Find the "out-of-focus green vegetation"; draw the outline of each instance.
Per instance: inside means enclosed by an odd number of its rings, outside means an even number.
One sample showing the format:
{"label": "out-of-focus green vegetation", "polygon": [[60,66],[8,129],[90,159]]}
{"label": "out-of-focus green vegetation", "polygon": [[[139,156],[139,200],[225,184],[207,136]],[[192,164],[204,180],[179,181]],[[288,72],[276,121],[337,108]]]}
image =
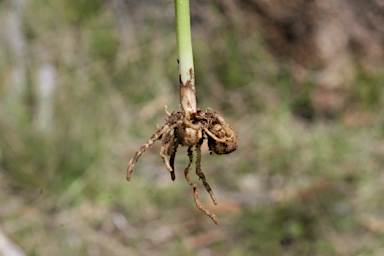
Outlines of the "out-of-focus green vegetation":
{"label": "out-of-focus green vegetation", "polygon": [[[207,5],[201,17],[193,23],[193,42],[196,70],[198,107],[218,110],[239,134],[240,148],[228,156],[209,155],[204,149],[203,170],[218,198],[219,206],[213,206],[197,178],[192,176],[199,185],[201,201],[222,220],[219,227],[194,206],[191,189],[181,173],[187,163],[186,149],[180,149],[176,164],[176,181],[172,182],[158,154],[159,143],[143,155],[136,166],[130,183],[125,182],[125,171],[130,158],[166,118],[162,107],[167,104],[171,110],[178,108],[178,76],[172,0],[143,5],[139,3],[119,6],[123,1],[25,1],[19,19],[23,45],[17,53],[9,32],[10,14],[16,9],[10,0],[0,2],[1,43],[0,54],[0,227],[30,255],[320,255],[382,255],[384,251],[384,188],[383,91],[384,74],[373,70],[360,72],[352,87],[349,109],[334,120],[328,121],[313,119],[309,122],[295,115],[295,107],[308,104],[314,85],[308,82],[299,94],[295,91],[288,61],[276,61],[267,51],[259,31],[246,29],[240,10],[234,10],[232,22],[214,5]],[[42,105],[38,92],[40,71],[47,64],[55,75],[50,125],[43,129],[39,128],[39,110]],[[13,92],[19,76],[24,79],[25,90],[18,94]]]}

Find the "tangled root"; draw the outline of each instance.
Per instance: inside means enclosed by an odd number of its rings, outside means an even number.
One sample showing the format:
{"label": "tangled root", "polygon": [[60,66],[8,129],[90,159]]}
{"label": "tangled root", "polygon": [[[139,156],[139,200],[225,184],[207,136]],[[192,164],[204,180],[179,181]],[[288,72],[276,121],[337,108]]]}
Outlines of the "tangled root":
{"label": "tangled root", "polygon": [[[196,206],[208,216],[218,225],[219,221],[214,214],[202,206],[198,198],[198,189],[196,184],[192,182],[189,176],[189,172],[191,168],[193,159],[193,148],[195,148],[197,157],[196,162],[196,174],[202,182],[215,205],[218,203],[216,197],[207,181],[205,176],[201,169],[201,146],[204,140],[208,138],[208,144],[211,154],[228,154],[234,151],[238,148],[238,138],[232,127],[216,112],[209,110],[203,111],[199,109],[190,117],[183,116],[182,112],[175,112],[169,113],[166,105],[165,112],[168,117],[166,120],[165,125],[160,128],[150,137],[149,141],[142,146],[140,148],[131,159],[128,167],[126,179],[130,181],[134,166],[142,154],[157,140],[161,140],[161,148],[159,153],[163,160],[166,167],[170,173],[172,181],[176,179],[174,168],[174,163],[178,146],[187,146],[188,150],[189,164],[184,172],[186,180],[193,188],[193,195]],[[169,160],[166,155],[170,156]]]}

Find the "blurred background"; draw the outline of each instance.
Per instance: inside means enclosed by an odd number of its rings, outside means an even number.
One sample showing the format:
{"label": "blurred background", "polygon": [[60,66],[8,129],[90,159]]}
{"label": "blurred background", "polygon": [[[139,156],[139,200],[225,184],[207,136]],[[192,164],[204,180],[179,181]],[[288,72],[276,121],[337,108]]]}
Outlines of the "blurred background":
{"label": "blurred background", "polygon": [[383,96],[384,2],[380,0],[191,0],[193,43],[198,107],[204,109],[209,107],[219,112],[237,132],[240,140],[239,149],[230,155],[209,155],[207,148],[203,149],[202,168],[219,201],[217,207],[212,204],[200,181],[191,175],[200,188],[200,200],[222,221],[219,226],[195,207],[192,192],[182,173],[188,162],[186,148],[179,149],[176,161],[176,181],[172,182],[159,154],[159,142],[145,153],[136,165],[131,182],[126,182],[125,174],[130,158],[165,121],[164,104],[174,111],[179,105],[177,58],[173,0],[2,0],[0,5],[0,255],[9,256],[16,249],[23,255],[187,255],[211,256],[222,255],[313,255],[317,256],[384,255],[384,100]]}

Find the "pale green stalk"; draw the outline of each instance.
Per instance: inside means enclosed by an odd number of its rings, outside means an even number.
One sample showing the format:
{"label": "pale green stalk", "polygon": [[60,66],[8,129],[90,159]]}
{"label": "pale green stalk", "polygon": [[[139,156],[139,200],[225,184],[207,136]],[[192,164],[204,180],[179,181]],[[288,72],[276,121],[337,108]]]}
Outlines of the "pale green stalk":
{"label": "pale green stalk", "polygon": [[194,72],[193,54],[192,50],[191,33],[190,19],[189,0],[175,0],[176,31],[178,51],[179,70],[180,80],[180,102],[182,111],[185,116],[189,118],[192,113],[196,113],[195,79]]}

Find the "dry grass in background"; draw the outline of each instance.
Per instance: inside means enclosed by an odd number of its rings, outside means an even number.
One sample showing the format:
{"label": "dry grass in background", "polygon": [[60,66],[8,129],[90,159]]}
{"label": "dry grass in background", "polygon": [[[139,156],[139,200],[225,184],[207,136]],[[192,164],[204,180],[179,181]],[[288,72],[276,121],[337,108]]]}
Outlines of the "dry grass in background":
{"label": "dry grass in background", "polygon": [[[302,118],[295,110],[297,106],[310,106],[311,94],[316,85],[309,79],[301,85],[303,89],[297,94],[289,60],[276,60],[267,50],[260,29],[246,27],[248,17],[235,5],[224,8],[216,3],[208,4],[203,1],[193,7],[193,42],[196,66],[196,83],[198,107],[218,109],[239,134],[240,146],[236,152],[224,158],[216,155],[210,156],[203,147],[203,168],[219,200],[217,207],[210,204],[208,194],[200,193],[202,202],[220,217],[221,223],[218,227],[194,206],[190,188],[181,178],[172,183],[158,153],[160,146],[156,145],[136,164],[135,175],[131,183],[125,182],[125,172],[129,160],[136,150],[166,118],[162,108],[166,103],[171,110],[178,107],[178,85],[172,1],[138,3],[133,1],[4,1],[0,3],[0,101],[0,228],[29,255],[320,255],[382,255],[384,249],[383,174],[382,167],[384,163],[382,75],[376,68],[369,71],[359,70],[351,84],[350,100],[344,111],[331,120]],[[187,157],[176,158],[176,166],[179,176],[187,163]]]}

